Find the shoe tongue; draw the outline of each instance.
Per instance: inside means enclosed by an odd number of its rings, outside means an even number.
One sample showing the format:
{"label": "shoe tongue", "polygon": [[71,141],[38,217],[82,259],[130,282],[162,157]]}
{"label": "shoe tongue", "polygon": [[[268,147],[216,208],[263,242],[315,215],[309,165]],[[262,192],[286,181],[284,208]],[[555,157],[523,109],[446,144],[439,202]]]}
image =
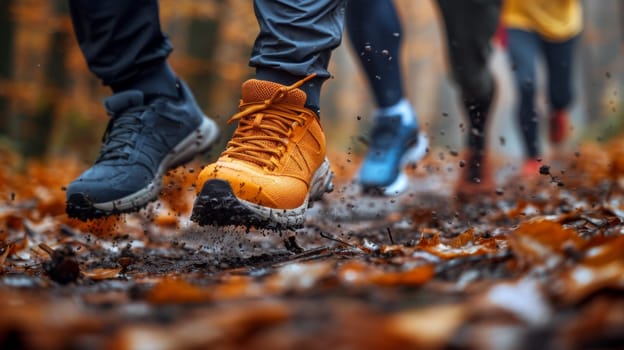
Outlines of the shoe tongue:
{"label": "shoe tongue", "polygon": [[110,114],[116,114],[131,107],[143,105],[144,101],[144,95],[142,91],[138,90],[128,90],[113,95],[105,99],[104,103],[105,107]]}
{"label": "shoe tongue", "polygon": [[[278,90],[284,86],[280,84],[268,81],[254,79],[250,79],[243,83],[242,88],[242,100],[246,103],[267,100],[271,98],[275,93]],[[286,103],[298,106],[303,107],[307,98],[306,93],[299,89],[294,89],[289,91],[285,97],[278,102]]]}
{"label": "shoe tongue", "polygon": [[[250,79],[242,84],[242,103],[248,103],[268,100],[281,88],[285,86],[283,85],[268,81],[254,79]],[[305,92],[299,89],[292,89],[283,97],[273,102],[276,104],[283,104],[283,103],[300,107],[304,107],[307,98]],[[273,135],[273,131],[269,131],[264,128],[253,128],[247,131],[247,136],[264,136]],[[262,145],[263,148],[274,149],[280,145],[277,142],[269,140],[255,140],[256,145]],[[266,119],[262,121],[264,126],[271,126],[277,129],[284,129],[283,123],[274,120]],[[263,159],[270,159],[271,155],[265,152],[249,151],[255,157]],[[261,166],[262,162],[254,162]]]}

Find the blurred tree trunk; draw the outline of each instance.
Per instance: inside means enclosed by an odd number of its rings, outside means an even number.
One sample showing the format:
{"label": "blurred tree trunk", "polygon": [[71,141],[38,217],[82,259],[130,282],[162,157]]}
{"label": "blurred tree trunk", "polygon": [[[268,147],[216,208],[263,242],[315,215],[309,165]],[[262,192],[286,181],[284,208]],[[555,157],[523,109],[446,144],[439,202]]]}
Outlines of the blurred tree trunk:
{"label": "blurred tree trunk", "polygon": [[[188,82],[199,97],[198,103],[204,107],[210,106],[210,91],[216,77],[215,73],[209,63],[214,60],[216,44],[221,16],[217,16],[213,18],[203,17],[195,17],[191,19],[188,32],[187,54],[193,64],[192,69],[193,74],[189,75]],[[215,1],[217,7],[220,9],[223,1]]]}
{"label": "blurred tree trunk", "polygon": [[[53,137],[52,132],[55,120],[59,115],[63,101],[63,91],[67,88],[68,78],[66,66],[66,51],[70,38],[69,30],[62,25],[50,29],[48,49],[43,58],[43,87],[35,113],[24,118],[21,130],[22,140],[21,148],[24,155],[31,157],[41,157],[46,155],[50,141]],[[66,18],[68,14],[67,1],[52,1],[51,16],[58,19]],[[58,23],[64,23],[61,19]]]}
{"label": "blurred tree trunk", "polygon": [[[14,35],[14,23],[10,11],[13,0],[0,0],[0,86],[7,86],[12,76],[11,72]],[[0,134],[5,134],[9,131],[8,124],[8,111],[9,99],[8,95],[1,93],[1,87],[0,89]]]}
{"label": "blurred tree trunk", "polygon": [[[583,72],[583,83],[579,91],[581,97],[585,98],[587,106],[588,122],[596,122],[612,116],[617,113],[616,106],[619,98],[616,93],[624,84],[624,68],[620,43],[624,37],[623,17],[624,5],[621,0],[607,0],[598,2],[586,0],[583,1],[585,20],[584,30],[579,47],[580,54],[578,56],[581,60],[581,68]],[[623,30],[613,30],[619,27]]]}

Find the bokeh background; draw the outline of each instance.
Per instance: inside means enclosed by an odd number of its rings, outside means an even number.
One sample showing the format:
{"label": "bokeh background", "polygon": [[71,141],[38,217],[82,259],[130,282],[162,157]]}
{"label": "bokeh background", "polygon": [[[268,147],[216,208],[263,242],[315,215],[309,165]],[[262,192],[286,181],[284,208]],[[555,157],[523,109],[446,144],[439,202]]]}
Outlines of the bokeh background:
{"label": "bokeh background", "polygon": [[[108,119],[100,102],[110,94],[88,70],[73,34],[66,0],[0,0],[0,148],[27,158],[73,157],[86,164],[93,160],[99,150],[101,137]],[[217,0],[211,1],[161,0],[162,29],[170,36],[175,48],[169,60],[176,72],[188,82],[205,112],[224,126],[223,146],[233,128],[224,124],[236,110],[242,82],[254,74],[246,63],[257,31],[251,0]],[[576,54],[575,85],[576,98],[572,111],[575,129],[569,145],[572,150],[583,140],[606,141],[624,130],[622,88],[624,84],[624,0],[584,0],[585,28]],[[439,17],[434,2],[429,0],[396,0],[404,26],[404,43],[401,55],[406,90],[432,140],[434,147],[461,149],[463,137],[460,124],[464,122],[454,87],[448,77]],[[335,51],[330,69],[334,77],[326,83],[323,93],[322,117],[331,150],[360,154],[364,148],[357,136],[366,131],[373,106],[369,91],[345,36],[342,46]],[[503,48],[497,47],[491,63],[500,87],[491,127],[489,148],[497,154],[511,158],[520,156],[521,151],[517,125],[512,113],[515,107],[515,95],[506,54]],[[539,91],[542,96],[544,91],[543,72],[541,68]],[[218,147],[206,159],[216,156],[222,147]],[[539,96],[539,107],[545,109],[544,98]]]}

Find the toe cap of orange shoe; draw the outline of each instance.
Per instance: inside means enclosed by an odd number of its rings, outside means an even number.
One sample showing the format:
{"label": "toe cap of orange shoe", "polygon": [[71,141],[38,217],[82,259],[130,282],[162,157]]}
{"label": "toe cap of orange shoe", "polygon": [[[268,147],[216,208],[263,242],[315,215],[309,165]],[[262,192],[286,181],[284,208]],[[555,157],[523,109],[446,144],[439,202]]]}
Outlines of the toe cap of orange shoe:
{"label": "toe cap of orange shoe", "polygon": [[207,166],[201,172],[198,177],[197,184],[197,190],[200,191],[205,183],[213,179],[225,180],[229,183],[235,196],[240,199],[262,206],[277,209],[294,209],[304,204],[308,191],[308,185],[302,180],[289,176],[270,173],[262,168],[257,166],[240,162],[230,161],[223,162],[217,161],[217,162]]}

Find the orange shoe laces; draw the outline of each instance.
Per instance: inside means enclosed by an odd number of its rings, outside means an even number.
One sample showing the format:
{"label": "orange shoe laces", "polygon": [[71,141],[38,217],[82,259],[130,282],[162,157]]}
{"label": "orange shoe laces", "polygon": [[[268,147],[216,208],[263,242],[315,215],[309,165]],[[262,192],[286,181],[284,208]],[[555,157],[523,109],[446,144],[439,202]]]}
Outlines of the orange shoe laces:
{"label": "orange shoe laces", "polygon": [[228,120],[228,124],[238,120],[239,124],[225,150],[222,154],[233,158],[255,163],[269,170],[274,170],[278,165],[286,149],[295,126],[303,126],[309,117],[317,118],[313,112],[306,108],[281,102],[290,91],[299,87],[317,75],[313,74],[289,86],[281,86],[268,100],[243,103],[239,106],[240,111]]}

